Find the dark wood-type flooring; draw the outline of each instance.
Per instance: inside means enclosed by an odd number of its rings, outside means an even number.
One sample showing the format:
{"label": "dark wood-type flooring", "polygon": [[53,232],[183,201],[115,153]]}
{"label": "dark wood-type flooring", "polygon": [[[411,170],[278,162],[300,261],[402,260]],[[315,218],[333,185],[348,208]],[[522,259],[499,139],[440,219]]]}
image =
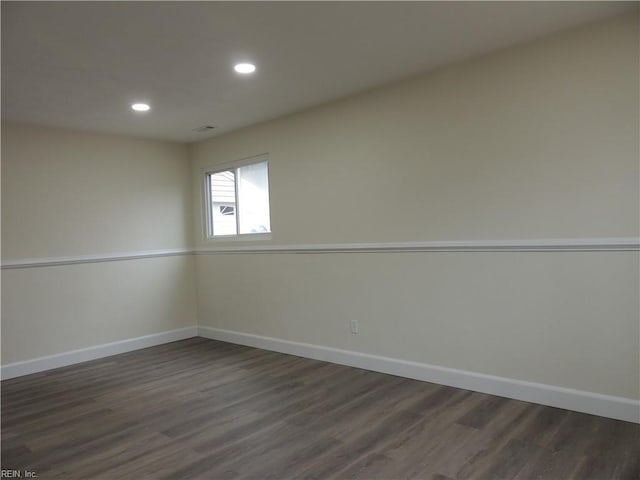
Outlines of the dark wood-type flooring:
{"label": "dark wood-type flooring", "polygon": [[640,479],[640,425],[417,381],[200,338],[194,338],[2,382],[2,469],[35,471],[39,478],[90,479],[298,479],[500,479]]}

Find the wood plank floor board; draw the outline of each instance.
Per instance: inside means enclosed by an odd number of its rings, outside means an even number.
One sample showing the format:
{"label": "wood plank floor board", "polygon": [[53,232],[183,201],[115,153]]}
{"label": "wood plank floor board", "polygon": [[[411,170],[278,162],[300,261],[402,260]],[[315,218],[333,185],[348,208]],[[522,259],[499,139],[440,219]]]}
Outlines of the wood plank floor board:
{"label": "wood plank floor board", "polygon": [[[66,438],[59,444],[41,451],[33,451],[31,455],[21,460],[22,468],[37,472],[42,472],[46,479],[46,472],[55,467],[59,467],[79,456],[94,457],[114,443],[129,442],[133,443],[139,441],[135,431],[139,428],[136,424],[128,423],[118,423],[94,433],[85,432],[74,438]],[[16,469],[11,464],[10,469]]]}
{"label": "wood plank floor board", "polygon": [[395,460],[382,454],[377,452],[373,452],[366,455],[333,477],[336,478],[342,478],[368,480],[383,480],[393,478],[398,478],[400,469]]}
{"label": "wood plank floor board", "polygon": [[[19,437],[32,451],[37,452],[46,451],[51,448],[58,448],[61,443],[61,438],[81,441],[87,434],[94,435],[105,430],[111,429],[113,424],[131,425],[137,422],[135,419],[128,419],[124,418],[118,413],[111,409],[101,408],[81,416],[70,419],[63,423],[59,423],[53,426],[44,427],[37,423],[35,423]],[[37,437],[32,434],[33,429],[37,429],[39,433]],[[94,425],[91,431],[87,431],[86,425]]]}
{"label": "wood plank floor board", "polygon": [[[381,452],[398,461],[399,465],[404,465],[409,468],[408,472],[414,471],[419,464],[425,464],[436,459],[442,460],[444,454],[450,455],[452,451],[458,448],[465,439],[476,435],[477,430],[466,426],[455,423],[455,419],[465,412],[472,408],[483,398],[479,395],[469,391],[452,389],[448,387],[440,387],[445,396],[434,393],[430,398],[437,399],[440,403],[431,407],[430,415],[424,415],[422,420],[413,425],[402,435],[396,436],[388,446]],[[473,442],[474,447],[478,448],[482,446]],[[459,466],[459,457],[455,463]],[[477,436],[472,439],[478,441]]]}
{"label": "wood plank floor board", "polygon": [[401,468],[400,472],[407,478],[423,478],[434,472],[455,478],[462,465],[468,462],[483,448],[487,445],[489,439],[476,429],[455,423],[447,422],[432,422],[426,424],[422,432],[418,435],[410,437],[403,452],[394,451],[387,454],[396,459],[397,463]]}
{"label": "wood plank floor board", "polygon": [[486,449],[481,450],[456,473],[455,478],[462,480],[477,478],[514,478],[524,466],[530,457],[539,454],[541,448],[529,442],[515,439],[505,439],[501,437],[494,437],[492,442],[489,443]]}
{"label": "wood plank floor board", "polygon": [[542,448],[537,455],[531,455],[521,470],[515,475],[514,480],[568,480],[581,478],[576,476],[576,472],[584,460],[585,455],[578,455],[574,452],[566,451],[553,451]]}
{"label": "wood plank floor board", "polygon": [[592,479],[597,480],[640,480],[640,429],[639,425],[423,382],[201,338],[193,338],[1,382],[2,468],[35,471],[40,479],[208,479],[301,479],[540,480]]}
{"label": "wood plank floor board", "polygon": [[[201,460],[177,472],[171,474],[166,478],[182,478],[185,471],[199,475],[209,471],[215,477],[221,471],[225,472],[229,471],[237,472],[236,468],[277,449],[294,440],[299,441],[302,436],[310,434],[301,428],[280,420],[273,418],[267,421],[260,417],[256,422],[252,423],[249,427],[256,426],[256,431],[250,428],[240,433],[238,428],[230,430],[228,435],[211,432],[214,440],[208,441],[204,449],[201,444],[196,449],[202,456]],[[274,438],[279,440],[273,443]]]}
{"label": "wood plank floor board", "polygon": [[[292,430],[287,430],[287,435],[282,437],[278,443],[263,441],[253,449],[245,451],[244,455],[231,459],[228,466],[244,477],[253,478],[269,478],[273,479],[286,478],[294,478],[298,470],[303,467],[308,460],[313,458],[322,457],[328,453],[342,447],[342,442],[327,435],[319,435],[313,431],[296,427]],[[288,424],[287,429],[292,428]]]}
{"label": "wood plank floor board", "polygon": [[104,455],[100,460],[96,455],[80,461],[76,461],[78,457],[73,458],[59,468],[51,470],[46,474],[46,478],[73,479],[77,478],[90,479],[127,479],[131,478],[158,479],[168,471],[190,465],[202,457],[186,446],[166,443],[166,439],[158,440],[159,443],[143,442],[141,437],[137,443],[129,445],[124,454],[110,458]]}
{"label": "wood plank floor board", "polygon": [[169,442],[167,438],[155,432],[142,432],[134,437],[136,442],[125,442],[113,443],[102,448],[94,455],[75,455],[64,462],[49,469],[48,474],[54,477],[66,477],[80,476],[84,478],[92,478],[104,473],[104,465],[120,465],[146,456],[159,450]]}
{"label": "wood plank floor board", "polygon": [[[334,366],[333,373],[328,377],[322,375],[317,380],[301,379],[302,384],[307,387],[293,398],[282,398],[280,403],[265,406],[257,405],[253,407],[254,410],[266,413],[280,414],[284,415],[288,412],[295,412],[299,414],[315,409],[323,405],[322,412],[328,410],[333,406],[339,406],[349,399],[369,390],[375,386],[375,377],[365,370],[349,369],[342,367]],[[289,417],[288,421],[294,421],[298,417]]]}
{"label": "wood plank floor board", "polygon": [[508,407],[512,401],[505,398],[493,396],[489,396],[481,403],[457,420],[458,423],[478,429],[482,429],[491,421],[500,416],[501,410]]}

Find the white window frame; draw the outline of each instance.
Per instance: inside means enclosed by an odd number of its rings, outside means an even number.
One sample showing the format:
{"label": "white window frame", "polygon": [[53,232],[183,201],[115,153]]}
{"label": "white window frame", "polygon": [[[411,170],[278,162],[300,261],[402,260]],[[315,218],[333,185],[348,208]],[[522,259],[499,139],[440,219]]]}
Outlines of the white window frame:
{"label": "white window frame", "polygon": [[[203,224],[205,241],[215,241],[235,239],[257,240],[266,239],[271,239],[272,235],[271,231],[267,232],[249,233],[240,233],[239,192],[237,181],[238,177],[238,169],[242,167],[266,162],[269,205],[269,216],[271,221],[271,189],[269,171],[269,156],[266,152],[259,155],[248,157],[232,162],[217,165],[210,168],[202,169],[202,180],[204,204],[204,220]],[[210,180],[210,175],[223,172],[234,170],[235,194],[235,208],[236,234],[214,235],[213,215]]]}

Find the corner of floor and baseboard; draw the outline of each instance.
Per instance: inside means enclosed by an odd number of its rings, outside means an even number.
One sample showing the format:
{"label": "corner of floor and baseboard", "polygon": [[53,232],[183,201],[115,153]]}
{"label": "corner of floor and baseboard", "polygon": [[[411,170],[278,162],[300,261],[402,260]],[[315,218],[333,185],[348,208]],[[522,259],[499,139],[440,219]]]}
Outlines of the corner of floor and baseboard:
{"label": "corner of floor and baseboard", "polygon": [[206,338],[334,363],[483,393],[611,418],[640,424],[640,400],[626,398],[478,373],[422,363],[311,344],[203,326],[191,326],[174,330],[138,337],[3,365],[1,369],[1,379],[5,380],[123,353],[199,336]]}
{"label": "corner of floor and baseboard", "polygon": [[119,354],[172,342],[194,337],[198,335],[198,326],[192,326],[183,328],[102,344],[89,347],[12,363],[1,366],[1,378],[4,380],[80,363]]}
{"label": "corner of floor and baseboard", "polygon": [[202,326],[198,326],[198,335],[202,337],[279,352],[398,376],[465,389],[513,399],[626,421],[640,423],[640,400],[631,399],[543,384],[490,375],[427,364],[304,343]]}

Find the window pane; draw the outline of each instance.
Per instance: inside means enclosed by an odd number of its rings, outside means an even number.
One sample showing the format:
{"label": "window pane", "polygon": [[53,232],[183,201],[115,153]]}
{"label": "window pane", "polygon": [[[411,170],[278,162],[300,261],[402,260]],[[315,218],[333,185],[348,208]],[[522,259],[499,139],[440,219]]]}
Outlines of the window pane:
{"label": "window pane", "polygon": [[225,171],[210,175],[210,180],[212,223],[213,235],[234,235],[237,233],[236,226],[236,214],[235,175],[233,171]]}
{"label": "window pane", "polygon": [[267,161],[260,163],[246,166],[238,168],[238,181],[240,234],[251,233],[270,232],[269,198],[268,185],[268,174]]}

